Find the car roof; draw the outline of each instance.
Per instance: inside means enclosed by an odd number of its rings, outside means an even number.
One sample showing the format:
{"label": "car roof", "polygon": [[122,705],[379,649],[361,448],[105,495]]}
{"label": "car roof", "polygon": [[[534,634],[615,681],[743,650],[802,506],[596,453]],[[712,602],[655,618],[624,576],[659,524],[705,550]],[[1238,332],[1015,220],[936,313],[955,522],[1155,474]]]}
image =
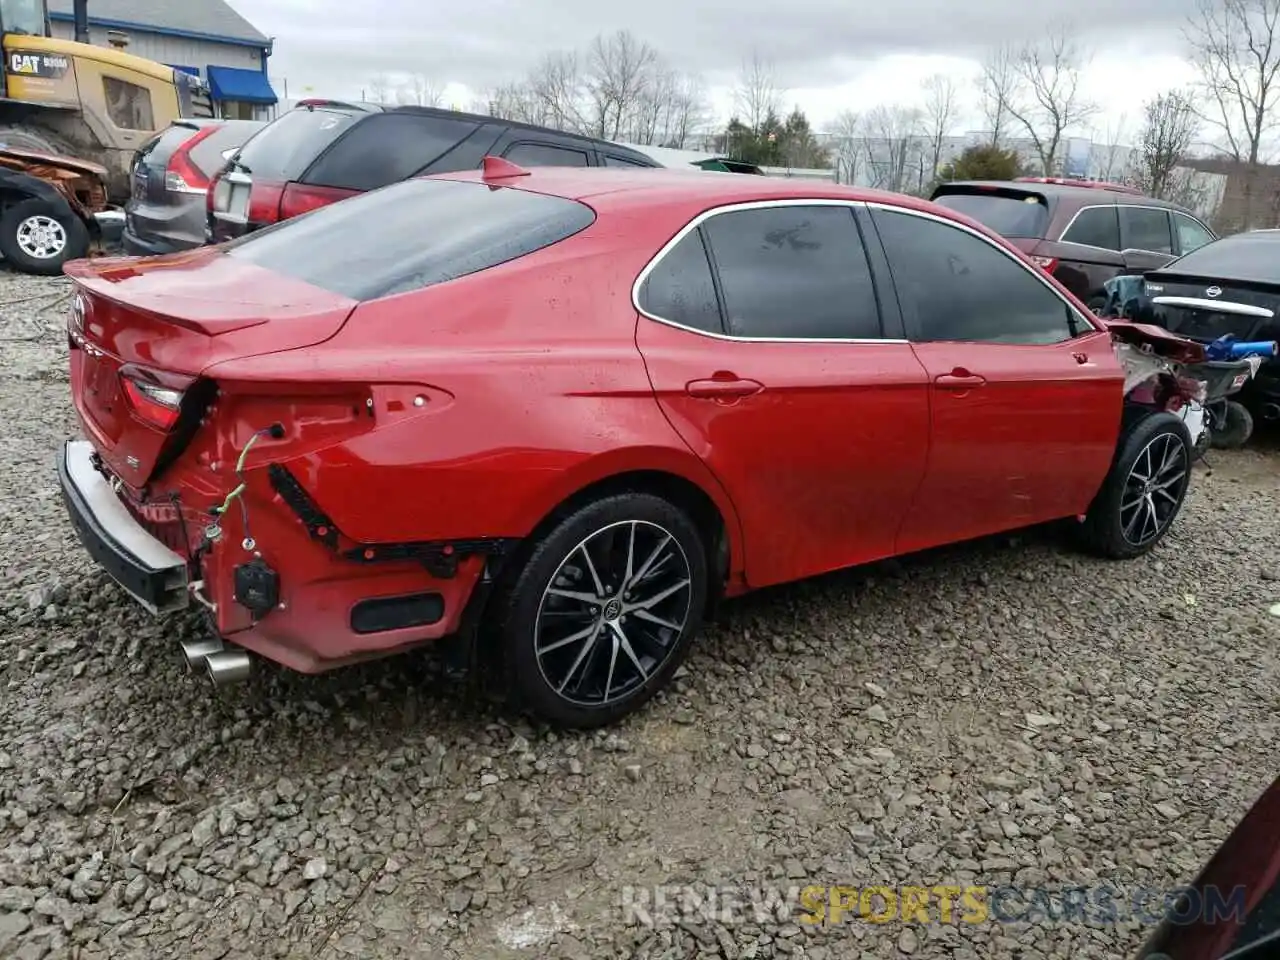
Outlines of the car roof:
{"label": "car roof", "polygon": [[700,205],[704,207],[777,200],[833,200],[873,202],[925,212],[970,226],[971,219],[907,195],[811,179],[743,175],[734,173],[666,168],[632,169],[628,168],[549,167],[529,167],[525,175],[487,179],[481,170],[436,175],[438,179],[467,180],[504,185],[579,201],[591,201],[590,206],[671,205]]}
{"label": "car roof", "polygon": [[1104,205],[1108,203],[1160,207],[1183,212],[1188,212],[1183,206],[1171,202],[1143,195],[1096,187],[1026,181],[969,180],[944,183],[938,187],[938,192],[954,187],[966,187],[980,189],[995,189],[1037,194],[1058,203],[1064,203],[1073,207]]}
{"label": "car roof", "polygon": [[494,116],[456,111],[440,108],[411,105],[402,105],[389,108],[385,112],[444,118],[501,125],[509,129],[528,131],[562,140],[575,141],[603,149],[620,156],[643,159],[651,163],[658,161],[638,151],[610,141],[581,134]]}

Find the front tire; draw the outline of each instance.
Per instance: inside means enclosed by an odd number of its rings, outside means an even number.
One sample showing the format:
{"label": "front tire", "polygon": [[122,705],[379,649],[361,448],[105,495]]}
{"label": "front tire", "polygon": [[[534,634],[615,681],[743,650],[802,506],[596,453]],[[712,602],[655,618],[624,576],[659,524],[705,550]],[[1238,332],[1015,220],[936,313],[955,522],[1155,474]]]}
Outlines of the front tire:
{"label": "front tire", "polygon": [[638,709],[666,685],[688,652],[706,606],[708,583],[707,550],[696,526],[684,511],[662,498],[644,493],[621,493],[589,503],[563,518],[539,541],[495,610],[495,625],[500,638],[509,687],[519,702],[545,721],[567,728],[593,728],[613,723]]}
{"label": "front tire", "polygon": [[84,257],[88,251],[90,240],[88,228],[71,210],[60,211],[44,200],[32,197],[12,205],[0,217],[0,252],[12,266],[27,273],[50,276],[60,274],[66,262]]}
{"label": "front tire", "polygon": [[1094,552],[1111,559],[1130,559],[1149,552],[1165,535],[1180,511],[1190,482],[1193,448],[1187,428],[1180,418],[1168,412],[1155,412],[1145,416],[1130,425],[1122,436],[1119,449],[1110,471],[1086,516],[1082,531],[1085,543]]}

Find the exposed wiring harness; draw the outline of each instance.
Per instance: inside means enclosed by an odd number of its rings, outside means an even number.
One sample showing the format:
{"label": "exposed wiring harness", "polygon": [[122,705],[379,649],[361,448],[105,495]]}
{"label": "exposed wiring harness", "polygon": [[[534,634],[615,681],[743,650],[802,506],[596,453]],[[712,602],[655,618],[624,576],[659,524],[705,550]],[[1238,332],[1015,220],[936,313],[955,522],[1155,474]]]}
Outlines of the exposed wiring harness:
{"label": "exposed wiring harness", "polygon": [[222,504],[211,509],[211,513],[217,517],[223,516],[238,499],[240,504],[245,538],[244,543],[246,549],[252,549],[254,542],[249,530],[249,521],[247,505],[242,496],[247,487],[243,472],[244,466],[249,452],[260,438],[267,435],[280,440],[284,435],[283,424],[275,423],[269,427],[256,431],[248,440],[238,456],[234,471],[239,482],[227,495]]}

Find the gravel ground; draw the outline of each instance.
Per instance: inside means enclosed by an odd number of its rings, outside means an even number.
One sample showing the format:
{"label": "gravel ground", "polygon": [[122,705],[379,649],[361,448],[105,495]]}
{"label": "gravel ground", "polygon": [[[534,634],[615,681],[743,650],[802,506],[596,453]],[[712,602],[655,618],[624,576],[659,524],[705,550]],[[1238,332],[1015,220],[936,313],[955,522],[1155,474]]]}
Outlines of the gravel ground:
{"label": "gravel ground", "polygon": [[52,470],[55,447],[73,433],[62,333],[68,282],[0,273],[0,686],[0,957],[246,957],[882,957],[1129,956],[1145,934],[1136,920],[1110,924],[849,924],[827,931],[748,911],[653,928],[629,921],[622,908],[628,886],[705,883],[749,891],[764,885],[999,883],[1167,888],[1189,878],[1277,770],[1276,658],[1280,519],[1280,443],[1273,437],[1200,470],[1181,521],[1155,555],[1129,564],[1105,564],[1074,554],[1048,532],[991,540],[761,594],[730,605],[691,658],[676,688],[616,731],[564,736],[523,724],[445,680],[427,653],[308,679],[264,667],[249,683],[217,694],[179,668],[176,640],[201,629],[197,620],[154,621],[96,572],[65,521]]}

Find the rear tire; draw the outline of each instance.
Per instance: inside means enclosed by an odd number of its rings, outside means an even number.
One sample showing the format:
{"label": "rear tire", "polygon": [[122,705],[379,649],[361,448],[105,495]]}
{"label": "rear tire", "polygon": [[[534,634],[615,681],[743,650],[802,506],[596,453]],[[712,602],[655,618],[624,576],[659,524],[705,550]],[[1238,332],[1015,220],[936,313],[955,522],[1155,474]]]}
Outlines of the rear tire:
{"label": "rear tire", "polygon": [[1086,546],[1095,553],[1111,559],[1130,559],[1149,552],[1165,535],[1180,511],[1190,482],[1193,450],[1188,430],[1180,418],[1168,412],[1153,412],[1131,423],[1122,435],[1112,467],[1089,509],[1081,531]]}
{"label": "rear tire", "polygon": [[1211,438],[1212,446],[1217,449],[1237,449],[1243,447],[1251,437],[1254,429],[1254,423],[1252,415],[1248,409],[1237,401],[1227,400],[1222,429],[1213,431]]}
{"label": "rear tire", "polygon": [[86,225],[69,208],[61,211],[43,199],[31,198],[19,202],[7,208],[0,216],[0,252],[11,265],[24,272],[40,275],[58,275],[66,262],[84,257],[89,250],[90,238]]}
{"label": "rear tire", "polygon": [[556,726],[585,729],[611,724],[638,709],[668,683],[688,652],[705,610],[708,586],[707,551],[697,527],[683,510],[652,494],[630,492],[609,496],[581,507],[559,521],[533,548],[526,562],[494,605],[490,622],[500,642],[508,687],[519,704]]}

